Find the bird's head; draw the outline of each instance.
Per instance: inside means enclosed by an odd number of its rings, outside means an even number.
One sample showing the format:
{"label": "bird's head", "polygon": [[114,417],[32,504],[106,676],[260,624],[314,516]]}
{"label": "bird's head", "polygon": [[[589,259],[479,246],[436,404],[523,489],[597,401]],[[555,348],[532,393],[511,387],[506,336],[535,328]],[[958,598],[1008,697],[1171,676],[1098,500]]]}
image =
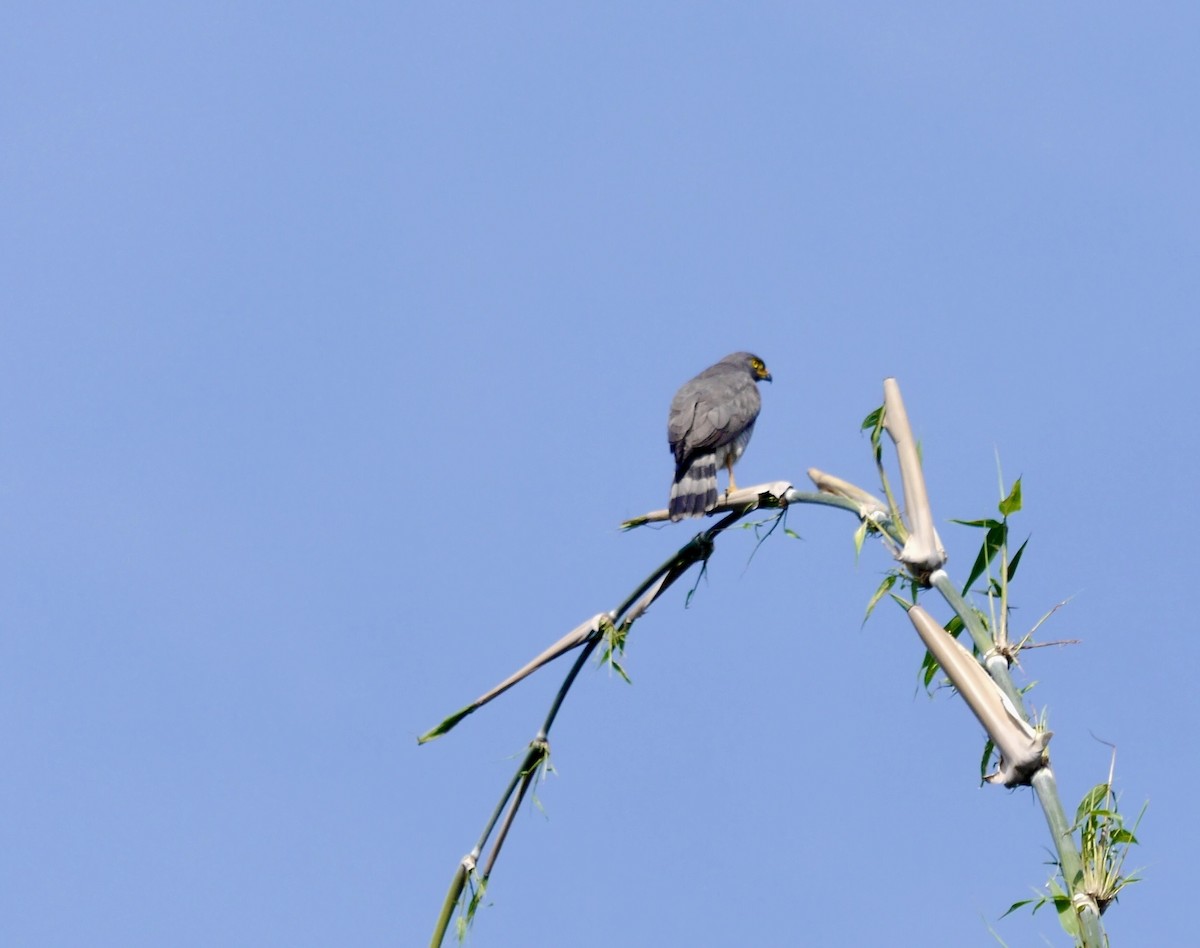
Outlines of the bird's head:
{"label": "bird's head", "polygon": [[744,365],[756,381],[772,382],[772,376],[762,359],[752,353],[742,352],[730,357],[725,361],[737,361]]}

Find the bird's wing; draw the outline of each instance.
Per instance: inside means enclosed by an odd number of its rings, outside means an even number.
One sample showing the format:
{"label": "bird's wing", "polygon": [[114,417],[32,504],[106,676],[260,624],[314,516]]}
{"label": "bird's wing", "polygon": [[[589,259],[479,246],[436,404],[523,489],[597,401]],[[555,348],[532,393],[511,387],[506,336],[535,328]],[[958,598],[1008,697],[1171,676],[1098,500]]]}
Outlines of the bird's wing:
{"label": "bird's wing", "polygon": [[687,383],[680,389],[672,403],[668,426],[669,439],[679,465],[697,453],[714,450],[731,442],[757,417],[761,404],[761,399],[754,381],[744,372],[732,371],[700,376]]}

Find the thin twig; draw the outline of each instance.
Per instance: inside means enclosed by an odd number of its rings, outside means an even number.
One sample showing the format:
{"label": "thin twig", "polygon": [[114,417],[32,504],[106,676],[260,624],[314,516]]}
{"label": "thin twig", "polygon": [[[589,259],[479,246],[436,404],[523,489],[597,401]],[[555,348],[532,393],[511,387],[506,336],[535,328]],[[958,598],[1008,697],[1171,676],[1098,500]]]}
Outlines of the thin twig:
{"label": "thin twig", "polygon": [[633,590],[613,613],[599,614],[577,627],[518,671],[462,710],[452,715],[420,739],[422,743],[447,732],[465,717],[545,664],[576,647],[583,646],[558,690],[542,725],[487,823],[476,846],[460,863],[438,920],[432,943],[433,948],[441,945],[453,914],[452,908],[461,901],[476,864],[482,856],[492,834],[496,834],[479,877],[481,885],[486,885],[517,811],[538,771],[549,759],[549,732],[569,691],[586,662],[603,637],[606,625],[622,625],[626,631],[676,580],[695,564],[706,562],[712,551],[717,536],[761,506],[781,506],[780,496],[791,489],[789,484],[778,482],[779,494],[749,489],[734,493],[735,498],[744,500],[717,523],[696,535]]}

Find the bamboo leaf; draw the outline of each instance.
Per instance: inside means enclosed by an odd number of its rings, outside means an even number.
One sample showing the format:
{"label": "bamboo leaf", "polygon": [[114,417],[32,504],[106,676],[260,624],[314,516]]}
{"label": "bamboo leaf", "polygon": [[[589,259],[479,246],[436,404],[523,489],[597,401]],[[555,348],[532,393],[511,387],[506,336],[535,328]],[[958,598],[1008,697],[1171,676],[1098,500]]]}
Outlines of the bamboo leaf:
{"label": "bamboo leaf", "polygon": [[1002,918],[1025,906],[1033,903],[1042,901],[1044,900],[1025,899],[1016,902],[1011,905],[1008,910],[1003,913],[1000,917]]}
{"label": "bamboo leaf", "polygon": [[980,776],[981,782],[984,781],[987,775],[988,765],[995,749],[993,741],[989,738],[985,743],[982,757],[980,763]]}
{"label": "bamboo leaf", "polygon": [[976,520],[967,521],[969,520],[951,519],[952,523],[971,527],[991,529],[1000,525],[1002,522],[991,518]]}
{"label": "bamboo leaf", "polygon": [[967,594],[977,579],[983,574],[994,557],[1006,540],[1007,526],[1002,522],[994,522],[990,527],[963,588],[963,595]]}
{"label": "bamboo leaf", "polygon": [[435,727],[418,738],[418,744],[423,744],[433,740],[449,732],[454,727],[464,718],[472,713],[476,709],[472,706],[463,709],[448,717]]}
{"label": "bamboo leaf", "polygon": [[1015,576],[1017,568],[1023,553],[1030,539],[1026,538],[1012,558],[1009,564],[1007,572],[1007,581],[1011,582]]}
{"label": "bamboo leaf", "polygon": [[926,691],[928,692],[933,681],[940,669],[940,665],[928,650],[926,650],[921,666],[921,673],[922,684]]}
{"label": "bamboo leaf", "polygon": [[1089,815],[1102,808],[1110,792],[1110,785],[1102,782],[1094,787],[1084,795],[1077,809],[1076,818],[1077,825],[1083,824]]}
{"label": "bamboo leaf", "polygon": [[882,461],[882,437],[884,430],[885,411],[883,406],[881,405],[866,416],[861,426],[861,430],[870,430],[870,442],[872,446],[875,461],[878,466]]}
{"label": "bamboo leaf", "polygon": [[1012,514],[1021,510],[1022,506],[1022,497],[1021,478],[1017,478],[1008,496],[1001,501],[999,505],[999,511],[1006,518]]}
{"label": "bamboo leaf", "polygon": [[1059,886],[1055,886],[1056,892],[1053,902],[1061,926],[1066,933],[1078,942],[1080,938],[1080,926],[1079,919],[1072,905],[1070,897],[1060,891]]}
{"label": "bamboo leaf", "polygon": [[873,410],[866,416],[861,424],[860,430],[871,430],[873,442],[882,430],[882,425],[884,409],[882,405]]}
{"label": "bamboo leaf", "polygon": [[1139,843],[1134,834],[1131,831],[1121,828],[1114,831],[1112,835],[1112,844],[1117,844],[1138,845]]}
{"label": "bamboo leaf", "polygon": [[870,599],[867,606],[863,621],[864,625],[881,599],[892,589],[896,582],[898,577],[896,573],[891,573],[886,576]]}

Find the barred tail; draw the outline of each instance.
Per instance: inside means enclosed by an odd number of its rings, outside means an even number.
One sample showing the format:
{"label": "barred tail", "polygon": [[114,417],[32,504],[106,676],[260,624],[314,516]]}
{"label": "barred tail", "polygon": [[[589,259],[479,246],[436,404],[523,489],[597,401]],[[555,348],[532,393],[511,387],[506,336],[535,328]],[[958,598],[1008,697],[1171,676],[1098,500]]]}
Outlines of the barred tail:
{"label": "barred tail", "polygon": [[716,455],[708,454],[696,458],[687,469],[677,471],[670,495],[669,508],[670,520],[675,521],[688,517],[700,517],[716,506],[718,497]]}

